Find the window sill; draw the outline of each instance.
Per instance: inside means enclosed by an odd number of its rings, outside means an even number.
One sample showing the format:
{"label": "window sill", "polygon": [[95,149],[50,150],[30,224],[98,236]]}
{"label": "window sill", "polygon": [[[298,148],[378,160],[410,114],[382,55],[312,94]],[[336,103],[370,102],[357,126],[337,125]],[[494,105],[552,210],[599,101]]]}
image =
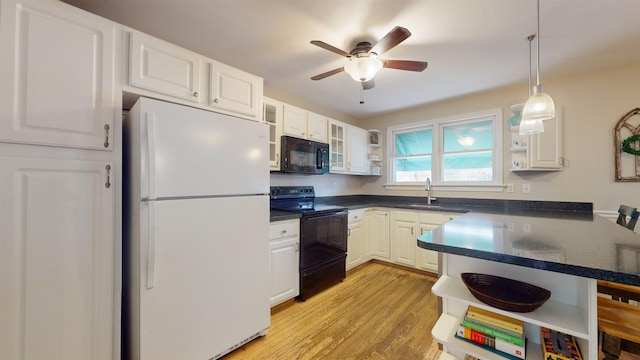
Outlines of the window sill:
{"label": "window sill", "polygon": [[[479,192],[503,192],[506,186],[507,185],[493,184],[485,184],[481,185],[477,184],[471,185],[446,185],[438,184],[436,185],[432,184],[431,187],[433,190],[454,191],[463,191],[468,192],[472,191]],[[401,190],[420,191],[425,192],[425,185],[421,183],[419,184],[383,184],[385,190]]]}

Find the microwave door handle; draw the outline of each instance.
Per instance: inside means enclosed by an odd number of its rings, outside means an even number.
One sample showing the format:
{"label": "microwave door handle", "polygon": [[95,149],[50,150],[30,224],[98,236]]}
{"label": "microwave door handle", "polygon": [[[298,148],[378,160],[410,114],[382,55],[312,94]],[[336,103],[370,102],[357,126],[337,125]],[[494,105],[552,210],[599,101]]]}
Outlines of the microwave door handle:
{"label": "microwave door handle", "polygon": [[318,148],[316,152],[316,168],[318,169],[322,169],[323,167],[323,154],[322,149]]}

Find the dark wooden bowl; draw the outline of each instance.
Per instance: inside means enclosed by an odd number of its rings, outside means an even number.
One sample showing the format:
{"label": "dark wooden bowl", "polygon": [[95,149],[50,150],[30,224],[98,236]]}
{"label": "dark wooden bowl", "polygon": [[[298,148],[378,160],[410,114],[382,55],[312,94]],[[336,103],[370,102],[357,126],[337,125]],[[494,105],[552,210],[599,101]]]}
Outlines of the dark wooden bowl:
{"label": "dark wooden bowl", "polygon": [[475,273],[461,273],[461,278],[471,293],[480,301],[491,306],[499,309],[513,312],[524,313],[533,311],[542,305],[550,298],[551,292],[543,288],[530,284],[511,279],[501,277],[492,275]]}

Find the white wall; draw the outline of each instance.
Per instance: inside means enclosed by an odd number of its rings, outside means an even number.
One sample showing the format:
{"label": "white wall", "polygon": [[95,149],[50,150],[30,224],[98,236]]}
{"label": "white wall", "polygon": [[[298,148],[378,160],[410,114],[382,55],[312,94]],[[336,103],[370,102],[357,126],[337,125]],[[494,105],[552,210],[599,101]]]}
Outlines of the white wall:
{"label": "white wall", "polygon": [[[568,167],[559,172],[519,173],[509,173],[509,132],[506,122],[510,116],[509,105],[524,102],[528,95],[528,84],[508,87],[374,117],[360,122],[359,127],[383,129],[383,145],[386,144],[386,128],[391,125],[420,121],[496,108],[503,107],[505,145],[504,170],[506,183],[515,183],[516,193],[496,192],[449,192],[434,190],[434,196],[562,201],[593,202],[596,210],[616,211],[620,203],[640,208],[640,182],[623,183],[614,181],[614,161],[613,130],[616,123],[629,111],[640,106],[640,62],[622,66],[579,75],[550,79],[542,78],[545,90],[561,108],[564,124],[564,156],[568,161]],[[383,176],[378,178],[363,177],[362,194],[421,196],[425,191],[393,191],[382,188],[387,178]],[[524,183],[531,183],[531,194],[523,194],[520,187]],[[388,171],[385,160],[384,175]]]}

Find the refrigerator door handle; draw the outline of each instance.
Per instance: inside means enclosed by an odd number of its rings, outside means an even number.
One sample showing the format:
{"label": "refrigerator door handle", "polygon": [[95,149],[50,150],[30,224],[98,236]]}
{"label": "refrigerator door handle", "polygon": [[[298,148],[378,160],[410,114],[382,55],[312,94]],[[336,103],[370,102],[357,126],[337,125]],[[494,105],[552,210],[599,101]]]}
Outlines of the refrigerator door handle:
{"label": "refrigerator door handle", "polygon": [[147,147],[146,151],[147,153],[146,166],[148,187],[149,195],[149,199],[155,199],[156,195],[155,176],[156,178],[155,169],[155,113],[146,113],[146,127]]}
{"label": "refrigerator door handle", "polygon": [[147,201],[148,209],[147,250],[147,270],[146,289],[152,289],[155,284],[155,247],[156,225],[156,216],[155,201]]}

